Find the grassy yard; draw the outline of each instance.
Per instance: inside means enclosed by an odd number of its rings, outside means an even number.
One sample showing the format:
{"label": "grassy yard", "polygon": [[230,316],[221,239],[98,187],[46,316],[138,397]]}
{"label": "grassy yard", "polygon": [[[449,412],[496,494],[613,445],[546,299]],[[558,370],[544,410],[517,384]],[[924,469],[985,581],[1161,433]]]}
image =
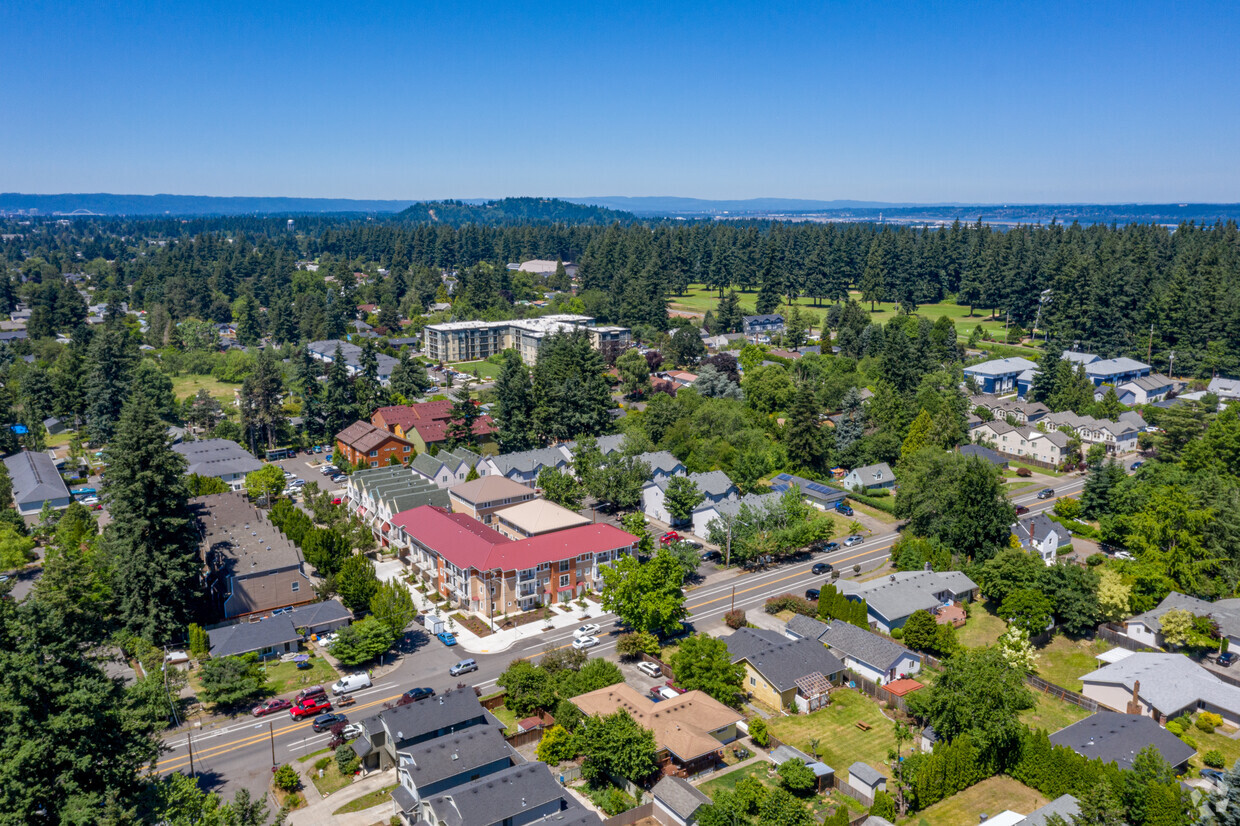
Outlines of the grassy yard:
{"label": "grassy yard", "polygon": [[344,776],[340,772],[336,761],[333,757],[323,771],[323,776],[319,777],[318,771],[311,769],[308,773],[320,794],[324,796],[333,793],[350,785],[355,780],[353,775]]}
{"label": "grassy yard", "polygon": [[1033,690],[1036,703],[1035,707],[1019,715],[1022,722],[1034,729],[1044,729],[1049,733],[1053,733],[1088,716],[1089,712],[1075,705],[1056,699],[1049,695]]}
{"label": "grassy yard", "polygon": [[908,822],[920,826],[959,826],[978,823],[980,814],[984,813],[992,816],[1006,809],[1028,814],[1046,804],[1048,800],[1038,792],[1007,776],[995,776],[981,782],[912,816]]}
{"label": "grassy yard", "polygon": [[1052,477],[1059,477],[1065,475],[1058,471],[1038,466],[1023,463],[1009,459],[1009,468],[1014,470],[1018,468],[1025,468],[1034,473]]}
{"label": "grassy yard", "polygon": [[475,375],[483,381],[492,380],[498,377],[500,370],[499,366],[486,361],[473,361],[469,362],[460,362],[447,365],[453,369],[473,375]]}
{"label": "grassy yard", "polygon": [[977,648],[994,644],[1006,629],[1006,622],[990,610],[990,603],[984,600],[969,605],[969,617],[965,625],[957,630],[957,639],[964,647]]}
{"label": "grassy yard", "polygon": [[863,514],[885,524],[895,524],[901,521],[892,514],[853,499],[849,499],[848,504],[858,513]]}
{"label": "grassy yard", "polygon": [[[779,778],[768,774],[772,764],[760,761],[721,775],[701,785],[698,789],[713,799],[720,791],[733,791],[739,781],[746,777],[754,777],[768,789],[778,788]],[[852,805],[840,803],[845,799],[843,795],[835,794],[827,797],[817,795],[805,799],[816,820],[820,821],[834,812],[839,805]]]}
{"label": "grassy yard", "polygon": [[[831,704],[825,709],[809,714],[774,719],[768,722],[769,731],[785,743],[811,755],[812,751],[810,739],[818,738],[817,752],[822,761],[839,770],[858,760],[885,771],[886,753],[895,746],[892,734],[892,721],[884,717],[877,704],[861,692],[848,689],[839,689],[831,693]],[[864,721],[871,726],[870,731],[863,731],[856,726],[857,721]]]}
{"label": "grassy yard", "polygon": [[1017,492],[1035,486],[1038,482],[1021,479],[1015,479],[1005,483],[1004,489],[1007,494],[1012,494]]}
{"label": "grassy yard", "polygon": [[297,670],[295,663],[274,663],[266,667],[267,679],[272,682],[276,696],[308,686],[319,684],[325,685],[334,682],[339,678],[339,674],[324,658],[312,655],[309,661],[313,667],[307,670]]}
{"label": "grassy yard", "polygon": [[1229,767],[1234,765],[1240,758],[1240,742],[1226,735],[1228,731],[1234,734],[1234,730],[1221,728],[1212,733],[1207,734],[1194,727],[1184,735],[1196,744],[1197,754],[1190,761],[1190,766],[1198,770],[1204,767],[1202,756],[1210,750],[1218,750],[1225,757],[1225,765]]}
{"label": "grassy yard", "polygon": [[171,378],[174,396],[179,400],[196,395],[199,389],[206,389],[211,396],[224,404],[226,411],[235,399],[234,391],[240,388],[240,385],[220,381],[211,376],[188,375]]}
{"label": "grassy yard", "polygon": [[390,792],[400,784],[392,784],[378,789],[345,804],[334,811],[332,815],[340,815],[355,812],[359,812],[381,804],[388,801]]}
{"label": "grassy yard", "polygon": [[516,733],[518,720],[515,714],[504,705],[501,705],[491,710],[491,713],[501,722],[506,726],[506,733],[510,735]]}
{"label": "grassy yard", "polygon": [[1038,659],[1035,665],[1036,673],[1042,678],[1071,691],[1080,692],[1083,686],[1080,677],[1099,668],[1099,664],[1095,656],[1113,647],[1101,641],[1073,640],[1061,634],[1056,634],[1049,643],[1037,651]]}

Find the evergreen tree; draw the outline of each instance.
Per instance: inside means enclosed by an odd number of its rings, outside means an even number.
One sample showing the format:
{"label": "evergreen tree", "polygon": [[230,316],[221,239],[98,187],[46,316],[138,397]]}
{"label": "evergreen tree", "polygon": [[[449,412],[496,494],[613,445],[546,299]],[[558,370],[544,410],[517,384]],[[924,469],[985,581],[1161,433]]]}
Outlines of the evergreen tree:
{"label": "evergreen tree", "polygon": [[498,439],[503,452],[517,452],[531,449],[538,444],[535,431],[533,392],[529,371],[515,350],[507,350],[502,353],[503,364],[494,386],[495,401],[493,409],[493,417],[498,428]]}
{"label": "evergreen tree", "polygon": [[320,407],[325,437],[331,438],[351,422],[357,419],[358,413],[352,385],[340,348],[337,347],[333,360],[328,369],[322,403]]}
{"label": "evergreen tree", "polygon": [[726,295],[719,300],[714,316],[715,325],[718,333],[739,333],[741,329],[743,314],[737,293],[733,290],[729,290]]}
{"label": "evergreen tree", "polygon": [[413,400],[421,396],[433,386],[425,368],[415,360],[409,350],[403,350],[398,363],[392,372],[390,380],[390,390],[408,400]]}
{"label": "evergreen tree", "polygon": [[86,415],[88,429],[96,442],[108,442],[113,435],[129,390],[132,374],[137,361],[137,350],[123,326],[118,321],[104,324],[102,329],[95,333],[90,349],[89,359],[91,366],[86,385],[86,392],[89,400]]}
{"label": "evergreen tree", "polygon": [[116,575],[112,584],[118,621],[127,630],[157,644],[175,639],[184,630],[197,594],[201,568],[197,538],[188,508],[184,458],[170,449],[164,426],[143,394],[134,394],[124,407],[116,433],[103,454],[108,469],[102,493],[112,519],[105,532],[105,545]]}
{"label": "evergreen tree", "polygon": [[267,348],[258,352],[253,371],[242,384],[240,397],[242,426],[247,430],[250,445],[265,444],[268,449],[275,448],[277,435],[286,427],[287,421],[281,402],[284,391],[283,377],[273,352]]}
{"label": "evergreen tree", "polygon": [[585,332],[580,330],[569,333],[556,333],[544,339],[533,373],[532,387],[534,430],[541,439],[555,441],[572,439],[584,435],[600,435],[610,430],[612,401],[604,375],[604,363],[601,355],[593,349]]}
{"label": "evergreen tree", "polygon": [[794,464],[812,472],[820,469],[825,452],[826,437],[819,425],[820,407],[814,392],[808,383],[804,383],[796,392],[789,407],[783,430],[783,439],[790,459]]}
{"label": "evergreen tree", "polygon": [[468,383],[454,392],[452,405],[449,412],[449,422],[446,432],[449,450],[464,446],[473,449],[476,445],[475,425],[482,414],[476,401],[472,398]]}

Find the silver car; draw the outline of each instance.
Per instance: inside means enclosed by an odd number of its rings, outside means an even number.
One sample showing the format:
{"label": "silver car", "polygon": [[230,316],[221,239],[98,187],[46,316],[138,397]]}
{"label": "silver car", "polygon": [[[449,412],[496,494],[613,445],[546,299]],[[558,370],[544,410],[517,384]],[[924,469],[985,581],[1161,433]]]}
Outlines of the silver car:
{"label": "silver car", "polygon": [[860,535],[851,535],[844,540],[842,544],[846,547],[849,547],[860,544],[864,541],[864,537]]}

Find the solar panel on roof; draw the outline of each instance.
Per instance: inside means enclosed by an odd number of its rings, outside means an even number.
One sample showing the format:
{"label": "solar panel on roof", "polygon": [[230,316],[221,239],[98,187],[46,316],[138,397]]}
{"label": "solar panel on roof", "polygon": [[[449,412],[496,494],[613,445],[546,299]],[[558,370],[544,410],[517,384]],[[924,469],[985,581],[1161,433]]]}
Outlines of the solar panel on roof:
{"label": "solar panel on roof", "polygon": [[782,473],[773,478],[783,481],[788,481],[792,479],[790,475],[786,473]]}

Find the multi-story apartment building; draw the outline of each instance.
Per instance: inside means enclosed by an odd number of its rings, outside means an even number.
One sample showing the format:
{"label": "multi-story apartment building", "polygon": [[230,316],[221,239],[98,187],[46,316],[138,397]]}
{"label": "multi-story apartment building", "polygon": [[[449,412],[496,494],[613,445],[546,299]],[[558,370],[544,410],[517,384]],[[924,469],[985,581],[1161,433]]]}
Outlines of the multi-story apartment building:
{"label": "multi-story apartment building", "polygon": [[538,495],[532,488],[502,476],[487,476],[449,488],[450,509],[455,513],[462,513],[486,524],[492,523],[492,513],[533,499]]}
{"label": "multi-story apartment building", "polygon": [[335,440],[337,448],[347,461],[355,466],[375,468],[391,464],[392,458],[402,464],[410,461],[415,450],[409,442],[367,422],[358,421],[336,434]]}
{"label": "multi-story apartment building", "polygon": [[509,348],[518,350],[524,362],[531,365],[536,363],[543,339],[555,333],[583,329],[587,331],[593,346],[610,360],[632,344],[631,330],[621,327],[594,327],[592,317],[572,314],[559,314],[533,318],[491,322],[483,321],[464,321],[427,325],[423,331],[423,350],[428,357],[440,362],[453,362],[481,360]]}

